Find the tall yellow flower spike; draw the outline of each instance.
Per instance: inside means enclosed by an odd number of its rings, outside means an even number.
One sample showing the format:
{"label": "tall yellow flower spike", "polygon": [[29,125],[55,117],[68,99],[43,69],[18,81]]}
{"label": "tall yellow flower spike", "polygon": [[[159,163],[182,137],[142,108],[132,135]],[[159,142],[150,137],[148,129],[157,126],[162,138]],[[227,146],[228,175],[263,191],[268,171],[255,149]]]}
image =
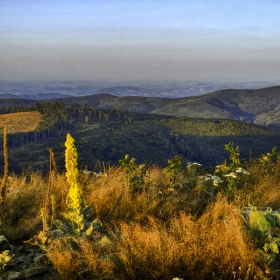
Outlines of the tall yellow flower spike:
{"label": "tall yellow flower spike", "polygon": [[78,164],[77,162],[78,156],[76,148],[74,144],[75,140],[68,132],[65,144],[66,148],[65,154],[66,170],[66,174],[67,180],[70,186],[70,187],[66,200],[66,202],[68,210],[72,211],[79,210],[83,209],[86,205],[81,191],[78,184],[78,167],[77,169]]}

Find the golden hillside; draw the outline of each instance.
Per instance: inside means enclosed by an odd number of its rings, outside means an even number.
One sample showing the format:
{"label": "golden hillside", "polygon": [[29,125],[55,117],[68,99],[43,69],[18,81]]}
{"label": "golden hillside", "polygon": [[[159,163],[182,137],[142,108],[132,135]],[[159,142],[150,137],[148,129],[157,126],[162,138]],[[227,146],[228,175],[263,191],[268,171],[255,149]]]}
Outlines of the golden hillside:
{"label": "golden hillside", "polygon": [[30,112],[23,112],[4,114],[0,115],[0,133],[2,133],[5,126],[8,128],[8,133],[25,132],[31,131],[35,130],[39,123],[42,119],[42,115],[38,112],[36,111],[32,111]]}

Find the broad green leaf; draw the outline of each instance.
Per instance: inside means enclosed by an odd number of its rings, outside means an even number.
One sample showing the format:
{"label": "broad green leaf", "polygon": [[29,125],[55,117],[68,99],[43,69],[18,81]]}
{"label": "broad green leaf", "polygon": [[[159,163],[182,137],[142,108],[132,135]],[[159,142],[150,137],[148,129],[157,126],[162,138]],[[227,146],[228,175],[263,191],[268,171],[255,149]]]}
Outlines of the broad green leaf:
{"label": "broad green leaf", "polygon": [[276,213],[278,214],[275,213],[271,215],[274,217],[275,217],[275,222],[277,227],[280,227],[280,214]]}
{"label": "broad green leaf", "polygon": [[85,232],[86,235],[89,236],[91,235],[94,230],[93,224],[91,223],[87,230]]}
{"label": "broad green leaf", "polygon": [[64,233],[61,229],[57,229],[52,231],[51,232],[54,238],[55,237],[59,237],[63,235]]}
{"label": "broad green leaf", "polygon": [[267,254],[269,247],[270,244],[269,243],[265,243],[263,247],[265,253],[266,252]]}
{"label": "broad green leaf", "polygon": [[96,243],[99,245],[104,246],[113,245],[113,242],[106,236],[105,236],[98,242]]}
{"label": "broad green leaf", "polygon": [[263,214],[257,211],[250,211],[249,214],[249,224],[251,229],[261,233],[261,234],[265,234],[267,232],[271,229],[271,225],[270,224],[265,218]]}
{"label": "broad green leaf", "polygon": [[274,217],[270,214],[265,214],[264,216],[266,220],[270,223],[270,224],[274,229],[276,227],[276,223]]}
{"label": "broad green leaf", "polygon": [[76,232],[77,232],[78,228],[79,228],[77,223],[75,221],[68,219],[66,221],[66,225],[72,230]]}
{"label": "broad green leaf", "polygon": [[23,255],[21,255],[17,257],[14,259],[18,262],[24,262],[25,263],[32,262],[32,260],[29,256]]}
{"label": "broad green leaf", "polygon": [[97,219],[99,218],[95,218],[92,223],[94,229],[96,230],[100,228],[100,226],[101,228],[103,224],[102,224],[101,220]]}
{"label": "broad green leaf", "polygon": [[88,206],[81,210],[81,212],[84,216],[85,220],[86,218],[87,220],[92,213],[93,207],[93,205],[89,206]]}
{"label": "broad green leaf", "polygon": [[57,228],[59,228],[63,226],[64,224],[61,220],[57,219],[53,221],[53,222]]}
{"label": "broad green leaf", "polygon": [[17,279],[19,277],[20,273],[21,272],[15,271],[9,271],[7,277],[6,275],[7,279],[6,277],[7,280]]}
{"label": "broad green leaf", "polygon": [[102,228],[102,222],[98,219],[97,218],[93,221],[92,221],[88,228],[85,232],[85,234],[89,236],[91,235],[93,231],[98,230],[101,226]]}
{"label": "broad green leaf", "polygon": [[272,243],[270,244],[269,245],[269,249],[270,249],[272,253],[277,254],[279,253],[279,251],[277,243]]}

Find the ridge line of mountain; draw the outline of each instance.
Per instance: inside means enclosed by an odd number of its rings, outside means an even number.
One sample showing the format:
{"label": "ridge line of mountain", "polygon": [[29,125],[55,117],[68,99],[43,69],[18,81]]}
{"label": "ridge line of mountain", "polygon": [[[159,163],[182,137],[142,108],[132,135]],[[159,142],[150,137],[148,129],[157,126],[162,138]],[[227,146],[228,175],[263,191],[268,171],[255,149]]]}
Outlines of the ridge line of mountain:
{"label": "ridge line of mountain", "polygon": [[272,126],[280,126],[280,86],[273,86],[259,89],[228,89],[220,90],[197,96],[182,97],[178,98],[162,97],[130,96],[118,96],[108,93],[103,93],[81,96],[62,97],[40,100],[18,99],[1,99],[2,106],[15,105],[31,105],[37,102],[62,102],[67,106],[71,106],[74,102],[82,106],[87,105],[101,109],[113,109],[117,107],[122,110],[128,110],[142,113],[166,115],[181,117],[210,118],[221,118]]}

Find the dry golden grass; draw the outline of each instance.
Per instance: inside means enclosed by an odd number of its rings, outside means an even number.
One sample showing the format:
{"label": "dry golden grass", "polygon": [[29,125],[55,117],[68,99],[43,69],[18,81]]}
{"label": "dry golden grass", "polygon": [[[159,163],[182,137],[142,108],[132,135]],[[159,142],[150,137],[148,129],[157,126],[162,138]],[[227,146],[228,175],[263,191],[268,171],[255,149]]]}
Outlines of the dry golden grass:
{"label": "dry golden grass", "polygon": [[[106,233],[96,233],[89,239],[79,237],[80,249],[76,250],[61,241],[53,242],[47,249],[47,255],[53,267],[59,274],[59,279],[77,279],[82,275],[87,279],[156,279],[169,280],[175,277],[180,277],[184,279],[231,279],[233,271],[238,271],[240,279],[262,279],[253,277],[263,273],[255,266],[251,271],[249,276],[247,270],[258,257],[258,252],[249,236],[244,230],[244,221],[237,213],[246,201],[254,201],[258,206],[277,205],[279,198],[278,181],[278,171],[269,176],[260,176],[257,169],[250,168],[251,176],[244,188],[236,193],[236,199],[233,203],[229,204],[226,199],[218,198],[216,202],[203,209],[202,214],[197,214],[201,206],[208,205],[201,194],[201,185],[194,188],[186,186],[194,184],[186,178],[182,178],[183,188],[173,195],[159,195],[158,191],[164,187],[162,169],[155,167],[151,168],[150,173],[153,183],[149,190],[141,194],[132,194],[123,182],[124,172],[119,166],[108,169],[108,176],[103,176],[98,178],[93,175],[80,174],[80,182],[85,199],[88,205],[95,204],[92,220],[97,217],[103,222],[105,230],[115,245],[103,247],[97,243]],[[50,193],[55,196],[57,217],[62,218],[60,213],[65,211],[65,200],[69,187],[64,174],[51,173],[51,178],[42,176],[39,172],[14,176],[14,180],[9,182],[7,198],[5,205],[4,222],[1,226],[1,234],[5,235],[12,244],[21,242],[30,238],[43,228],[39,211],[46,201],[46,193],[50,181],[51,186]],[[261,197],[256,193],[262,193]]]}
{"label": "dry golden grass", "polygon": [[5,114],[1,114],[0,117],[0,134],[4,133],[3,132],[3,128],[6,127],[8,128],[8,133],[26,132],[35,130],[39,123],[42,119],[42,115],[38,112],[36,111],[32,111],[30,112],[22,112]]}
{"label": "dry golden grass", "polygon": [[[58,240],[51,243],[48,247],[46,252],[49,260],[53,267],[58,273],[59,275],[58,279],[68,280],[69,279],[77,279],[78,274],[82,270],[80,257],[80,253],[72,248],[68,243],[61,239],[58,239]],[[58,277],[53,277],[56,278]]]}
{"label": "dry golden grass", "polygon": [[80,273],[87,279],[156,279],[169,280],[175,277],[180,277],[184,279],[218,279],[230,279],[233,271],[238,271],[241,279],[262,279],[255,276],[262,273],[256,266],[248,275],[247,268],[251,266],[257,259],[258,252],[249,237],[244,231],[243,219],[233,211],[234,207],[222,199],[209,206],[204,215],[196,220],[191,216],[181,212],[178,217],[168,217],[166,222],[161,221],[149,215],[144,223],[136,222],[115,222],[115,232],[108,230],[111,238],[114,242],[114,246],[101,247],[96,243],[103,235],[95,233],[93,241],[83,238],[79,239],[80,250],[76,251],[60,242],[53,243],[47,250],[47,254],[53,266],[58,272],[62,279],[76,279]]}
{"label": "dry golden grass", "polygon": [[263,167],[256,163],[251,164],[248,168],[250,172],[250,177],[242,189],[236,191],[235,196],[235,203],[241,206],[247,205],[249,204],[260,207],[271,207],[276,210],[280,208],[280,161],[273,166],[273,172],[266,172]]}
{"label": "dry golden grass", "polygon": [[[13,179],[8,182],[7,195],[3,210],[4,218],[3,223],[1,226],[1,230],[5,236],[9,236],[10,241],[13,243],[17,243],[21,241],[29,239],[42,229],[42,223],[40,213],[40,209],[44,206],[49,182],[49,178],[44,177],[40,172],[32,172],[30,173],[19,176],[13,175]],[[51,181],[51,193],[55,196],[57,213],[65,212],[65,200],[68,190],[68,185],[64,175],[56,175],[52,174]]]}
{"label": "dry golden grass", "polygon": [[187,215],[183,212],[177,217],[169,219],[168,225],[156,220],[150,215],[146,224],[144,225],[137,223],[128,224],[123,222],[119,224],[119,230],[121,237],[116,243],[117,256],[119,261],[119,271],[118,279],[171,279],[174,277],[180,277],[184,279],[208,279],[212,277],[212,273],[229,279],[233,271],[238,270],[238,267],[247,267],[257,258],[257,252],[249,238],[244,232],[243,227],[243,220],[233,211],[233,206],[228,204],[225,200],[221,200],[210,206],[202,217],[195,221],[192,221],[193,217]]}

